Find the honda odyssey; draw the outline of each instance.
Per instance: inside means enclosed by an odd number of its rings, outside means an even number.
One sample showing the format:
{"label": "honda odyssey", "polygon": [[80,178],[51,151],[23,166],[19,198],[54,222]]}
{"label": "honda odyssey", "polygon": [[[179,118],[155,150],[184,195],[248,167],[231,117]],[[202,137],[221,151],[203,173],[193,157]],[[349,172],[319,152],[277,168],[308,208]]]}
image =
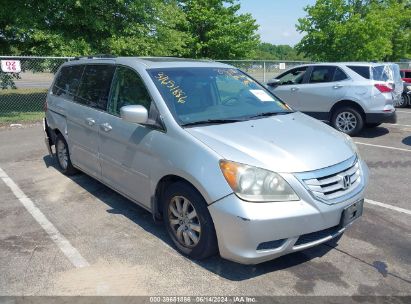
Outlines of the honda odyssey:
{"label": "honda odyssey", "polygon": [[163,221],[170,237],[177,250],[188,257],[199,259],[218,253],[224,258],[244,264],[255,264],[326,242],[341,235],[362,214],[365,189],[368,181],[368,170],[355,145],[348,136],[304,114],[295,111],[250,77],[232,66],[215,62],[168,58],[87,57],[74,59],[64,64],[57,73],[47,96],[45,126],[47,148],[55,157],[62,172],[70,176],[79,170],[95,178],[152,213],[155,220]]}

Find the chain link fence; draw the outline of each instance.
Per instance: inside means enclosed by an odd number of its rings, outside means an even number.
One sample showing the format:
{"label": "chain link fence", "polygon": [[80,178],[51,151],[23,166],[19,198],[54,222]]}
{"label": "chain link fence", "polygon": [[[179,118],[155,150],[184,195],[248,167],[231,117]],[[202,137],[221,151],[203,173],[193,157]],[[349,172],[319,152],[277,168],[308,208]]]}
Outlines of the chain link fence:
{"label": "chain link fence", "polygon": [[53,80],[54,75],[61,64],[71,59],[67,57],[20,57],[10,56],[8,57],[0,56],[0,61],[19,60],[21,67],[21,72],[17,73],[11,72],[6,73],[0,70],[0,125],[5,124],[39,121],[44,115],[43,108],[46,97],[47,91]]}
{"label": "chain link fence", "polygon": [[240,69],[248,74],[260,82],[264,83],[286,70],[298,65],[309,63],[308,61],[285,61],[263,60],[219,60],[220,62],[232,65]]}
{"label": "chain link fence", "polygon": [[[43,112],[43,108],[46,97],[47,91],[53,80],[54,75],[61,64],[71,59],[71,57],[28,57],[6,56],[0,56],[0,61],[13,60],[20,60],[21,72],[17,73],[7,73],[0,71],[0,125],[34,121],[39,121],[44,116]],[[306,63],[301,61],[279,61],[257,60],[218,60],[221,62],[229,64],[239,68],[261,82],[266,82],[275,76],[288,69],[294,66]],[[410,68],[411,63],[407,62],[399,62],[400,68]]]}

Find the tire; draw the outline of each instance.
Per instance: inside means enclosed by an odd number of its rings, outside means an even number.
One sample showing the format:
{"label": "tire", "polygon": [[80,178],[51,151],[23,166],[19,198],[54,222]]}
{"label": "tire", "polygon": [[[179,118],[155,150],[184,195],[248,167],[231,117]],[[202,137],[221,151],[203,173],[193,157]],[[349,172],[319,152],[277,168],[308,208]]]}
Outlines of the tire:
{"label": "tire", "polygon": [[356,109],[352,107],[342,107],[337,109],[333,112],[331,123],[334,128],[348,135],[353,136],[357,135],[364,127],[364,120],[360,112]]}
{"label": "tire", "polygon": [[366,123],[366,127],[369,128],[374,128],[379,126],[383,123]]}
{"label": "tire", "polygon": [[[163,216],[166,229],[169,235],[178,251],[184,255],[194,259],[203,259],[215,255],[218,251],[217,239],[213,222],[204,199],[199,192],[190,185],[184,182],[175,182],[167,188],[163,196]],[[186,211],[184,213],[184,207],[186,207]],[[178,211],[178,204],[180,207]]]}
{"label": "tire", "polygon": [[401,96],[400,100],[398,102],[395,106],[399,108],[403,108],[407,107],[407,106],[409,102],[409,98],[406,93],[402,93]]}
{"label": "tire", "polygon": [[406,98],[407,102],[405,106],[406,107],[411,107],[411,95],[410,94],[406,94]]}
{"label": "tire", "polygon": [[70,176],[75,174],[78,172],[73,166],[70,157],[70,155],[67,143],[63,136],[61,134],[57,134],[55,145],[57,162],[61,171],[66,175]]}

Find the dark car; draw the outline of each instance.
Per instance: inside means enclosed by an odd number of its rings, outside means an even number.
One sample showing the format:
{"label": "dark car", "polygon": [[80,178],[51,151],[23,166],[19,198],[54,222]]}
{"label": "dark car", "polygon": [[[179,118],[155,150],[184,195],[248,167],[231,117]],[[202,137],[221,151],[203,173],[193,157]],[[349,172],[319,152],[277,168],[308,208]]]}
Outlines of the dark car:
{"label": "dark car", "polygon": [[401,108],[406,107],[410,107],[411,105],[411,69],[401,69],[400,71],[401,77],[404,82],[404,88],[401,99],[397,102],[396,107],[400,107]]}
{"label": "dark car", "polygon": [[411,83],[411,69],[401,69],[400,72],[402,80],[407,83]]}

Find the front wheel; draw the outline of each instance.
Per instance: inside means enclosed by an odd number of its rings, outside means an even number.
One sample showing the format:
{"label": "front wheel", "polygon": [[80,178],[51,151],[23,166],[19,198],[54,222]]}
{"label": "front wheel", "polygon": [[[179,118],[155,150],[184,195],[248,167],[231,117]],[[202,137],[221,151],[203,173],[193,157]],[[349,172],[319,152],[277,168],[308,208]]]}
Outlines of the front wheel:
{"label": "front wheel", "polygon": [[331,123],[334,128],[342,132],[351,136],[357,135],[363,128],[364,124],[364,120],[362,116],[359,111],[351,107],[343,107],[336,110],[333,114]]}
{"label": "front wheel", "polygon": [[165,192],[163,206],[163,213],[164,223],[168,233],[178,250],[183,254],[191,258],[198,259],[203,259],[216,254],[218,250],[216,234],[212,220],[207,208],[207,205],[204,199],[198,192],[198,191],[188,184],[183,182],[176,182],[169,186]]}

